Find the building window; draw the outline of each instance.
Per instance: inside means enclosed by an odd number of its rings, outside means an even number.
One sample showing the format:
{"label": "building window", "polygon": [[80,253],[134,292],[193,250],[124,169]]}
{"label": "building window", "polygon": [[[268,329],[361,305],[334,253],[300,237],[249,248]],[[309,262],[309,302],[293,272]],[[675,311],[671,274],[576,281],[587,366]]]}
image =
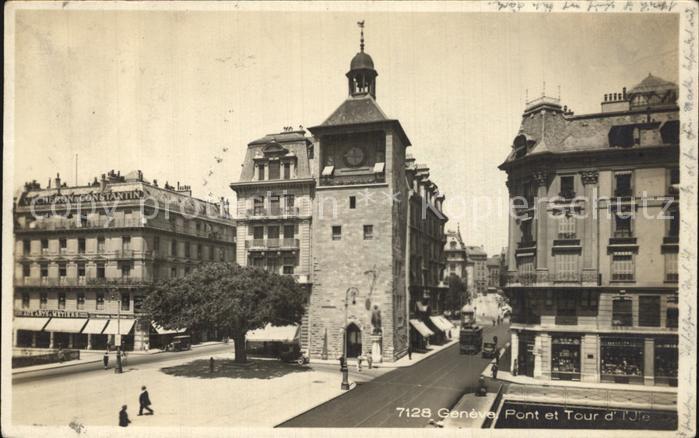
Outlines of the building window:
{"label": "building window", "polygon": [[632,183],[632,172],[625,172],[621,173],[615,173],[615,186],[614,197],[621,197],[625,198],[633,196]]}
{"label": "building window", "polygon": [[44,278],[48,277],[48,263],[41,263],[40,266],[40,275],[43,279]]}
{"label": "building window", "polygon": [[127,236],[123,236],[125,237],[122,237],[122,251],[126,252],[130,251],[131,247],[131,238]]}
{"label": "building window", "polygon": [[28,309],[30,306],[30,298],[29,293],[25,293],[27,292],[23,293],[22,294],[22,305],[21,303],[22,309]]}
{"label": "building window", "polygon": [[678,274],[678,253],[665,253],[665,281],[670,282],[678,282],[679,277]]}
{"label": "building window", "polygon": [[77,269],[78,277],[80,278],[85,277],[86,267],[85,263],[83,262],[78,262],[77,265]]}
{"label": "building window", "polygon": [[190,242],[185,242],[185,257],[189,258],[190,256],[191,258],[191,246]]}
{"label": "building window", "polygon": [[85,238],[78,238],[78,253],[80,254],[84,254],[86,250]]}
{"label": "building window", "polygon": [[560,253],[555,256],[556,278],[557,281],[578,281],[579,279],[578,261],[579,257],[577,253]]}
{"label": "building window", "polygon": [[225,253],[224,248],[219,248],[219,261],[224,262],[225,260]]}
{"label": "building window", "polygon": [[268,240],[277,239],[279,239],[279,226],[275,225],[271,225],[267,227],[267,236]]}
{"label": "building window", "polygon": [[142,310],[143,304],[143,296],[141,295],[135,295],[133,298],[133,302],[134,312],[139,312]]}
{"label": "building window", "polygon": [[153,244],[153,248],[155,252],[159,251],[160,245],[160,241],[159,236],[154,236]]}
{"label": "building window", "polygon": [[96,277],[100,279],[104,279],[105,277],[105,264],[101,262],[96,264]]}
{"label": "building window", "polygon": [[289,275],[294,274],[294,269],[295,261],[293,257],[284,257],[283,262],[283,273]]}
{"label": "building window", "polygon": [[130,309],[130,294],[128,293],[121,293],[121,310],[124,311],[129,311]]}
{"label": "building window", "polygon": [[680,223],[680,209],[675,209],[668,212],[670,217],[669,221],[668,234],[669,237],[679,237]]}
{"label": "building window", "polygon": [[520,225],[521,233],[522,234],[521,238],[521,242],[523,246],[531,245],[534,241],[532,233],[532,220],[523,220]]}
{"label": "building window", "polygon": [[120,267],[121,271],[122,278],[129,278],[131,274],[131,272],[132,266],[130,262],[126,263],[122,263]]}
{"label": "building window", "polygon": [[530,284],[535,281],[535,277],[534,256],[522,256],[517,259],[518,268],[518,272],[520,283],[525,284]]}
{"label": "building window", "polygon": [[660,327],[660,296],[639,296],[639,326],[654,327]]}
{"label": "building window", "polygon": [[97,242],[97,249],[98,253],[104,253],[105,251],[105,238],[103,237],[98,237]]}
{"label": "building window", "polygon": [[99,291],[96,295],[96,310],[103,310],[104,308],[104,294],[100,292]]}
{"label": "building window", "polygon": [[196,258],[199,259],[202,257],[202,244],[197,244],[196,251]]}
{"label": "building window", "polygon": [[184,274],[185,276],[189,275],[191,271],[191,267],[188,265],[186,265],[184,269]]}
{"label": "building window", "polygon": [[65,254],[67,251],[67,241],[65,238],[61,238],[60,240],[59,238],[59,251],[61,254]]}
{"label": "building window", "polygon": [[31,265],[27,263],[26,263],[22,265],[23,275],[23,277],[30,277],[31,273]]}
{"label": "building window", "polygon": [[618,252],[612,254],[612,281],[634,281],[634,264],[632,252],[628,251]]}
{"label": "building window", "polygon": [[341,226],[332,226],[332,240],[341,240]]}
{"label": "building window", "polygon": [[355,209],[356,207],[356,196],[350,196],[349,199],[349,208],[351,209]]}
{"label": "building window", "polygon": [[261,181],[265,179],[265,165],[262,163],[261,163],[257,165],[258,173],[258,181],[259,179]]}
{"label": "building window", "polygon": [[66,303],[66,296],[65,292],[59,292],[58,295],[58,309],[65,309]]}
{"label": "building window", "polygon": [[271,160],[269,163],[269,179],[272,180],[280,179],[280,162],[277,160]]}
{"label": "building window", "polygon": [[633,326],[632,304],[632,300],[628,299],[621,298],[613,300],[612,326]]}
{"label": "building window", "polygon": [[633,213],[629,210],[624,208],[619,210],[614,213],[614,237],[619,238],[626,238],[633,237],[632,222]]}
{"label": "building window", "polygon": [[290,213],[290,211],[295,205],[295,195],[293,194],[288,194],[284,196],[285,204],[285,208],[287,209],[287,213]]}
{"label": "building window", "polygon": [[567,212],[559,218],[558,223],[558,239],[576,239],[576,224],[575,217],[569,212]]}
{"label": "building window", "polygon": [[270,197],[269,201],[270,205],[270,214],[275,216],[281,214],[280,205],[280,196],[277,194],[272,194]]}
{"label": "building window", "polygon": [[170,278],[173,279],[177,277],[177,268],[175,267],[171,267],[170,272]]}
{"label": "building window", "polygon": [[64,278],[67,276],[67,264],[64,262],[62,262],[58,264],[59,270],[59,277]]}
{"label": "building window", "polygon": [[591,290],[583,290],[580,294],[580,309],[586,312],[590,312],[596,314],[598,309],[598,295],[595,291]]}
{"label": "building window", "polygon": [[264,213],[264,197],[259,196],[254,198],[253,199],[253,214],[256,215],[263,215]]}
{"label": "building window", "polygon": [[669,328],[678,328],[678,308],[676,307],[670,307],[666,309],[666,326]]}
{"label": "building window", "polygon": [[49,243],[48,239],[41,239],[41,250],[42,254],[47,254],[49,249]]}
{"label": "building window", "polygon": [[286,161],[283,165],[283,178],[286,179],[290,179],[291,177],[291,163],[287,162]]}
{"label": "building window", "polygon": [[364,225],[363,230],[363,236],[364,240],[372,240],[373,238],[373,225]]}
{"label": "building window", "polygon": [[560,176],[560,196],[565,199],[571,199],[575,197],[574,184],[574,176],[570,175],[565,176]]}
{"label": "building window", "polygon": [[30,255],[31,251],[31,241],[29,240],[23,240],[23,255]]}
{"label": "building window", "polygon": [[171,243],[170,254],[172,257],[176,257],[177,255],[177,242],[176,240],[172,240]]}
{"label": "building window", "polygon": [[79,310],[83,310],[85,307],[85,295],[83,292],[79,292],[77,295],[77,309]]}
{"label": "building window", "polygon": [[47,308],[48,294],[45,292],[41,292],[40,295],[40,309],[45,309]]}

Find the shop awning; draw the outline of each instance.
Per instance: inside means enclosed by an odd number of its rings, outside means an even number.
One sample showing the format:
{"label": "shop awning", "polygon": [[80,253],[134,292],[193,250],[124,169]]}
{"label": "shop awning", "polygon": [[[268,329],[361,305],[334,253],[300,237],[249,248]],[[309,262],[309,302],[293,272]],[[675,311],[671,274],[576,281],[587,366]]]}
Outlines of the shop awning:
{"label": "shop awning", "polygon": [[82,333],[87,334],[101,334],[105,327],[109,319],[90,319],[84,328],[83,327]]}
{"label": "shop awning", "polygon": [[250,342],[292,342],[297,338],[299,326],[295,325],[284,326],[278,327],[268,324],[262,329],[252,330],[247,332],[246,336],[246,340]]}
{"label": "shop awning", "polygon": [[154,322],[152,322],[152,326],[156,331],[158,335],[176,334],[180,333],[184,333],[187,329],[166,329],[159,325]]}
{"label": "shop awning", "polygon": [[447,330],[454,328],[454,324],[445,317],[443,315],[439,315],[438,318],[442,320],[444,322],[444,326],[447,327]]}
{"label": "shop awning", "polygon": [[411,318],[410,323],[423,337],[428,337],[434,334],[422,321],[416,319],[412,319]]}
{"label": "shop awning", "polygon": [[50,318],[24,317],[16,317],[13,322],[13,328],[18,330],[37,331],[41,331],[44,327],[48,323]]}
{"label": "shop awning", "polygon": [[44,330],[48,332],[80,333],[83,328],[86,324],[88,320],[85,318],[57,318],[53,317],[46,326]]}
{"label": "shop awning", "polygon": [[442,319],[438,316],[430,316],[430,319],[435,326],[441,330],[445,331],[449,331],[451,328],[451,324],[448,324]]}
{"label": "shop awning", "polygon": [[102,334],[116,335],[117,334],[126,335],[130,332],[133,327],[135,323],[135,319],[123,319],[119,320],[115,319],[110,319],[108,324]]}

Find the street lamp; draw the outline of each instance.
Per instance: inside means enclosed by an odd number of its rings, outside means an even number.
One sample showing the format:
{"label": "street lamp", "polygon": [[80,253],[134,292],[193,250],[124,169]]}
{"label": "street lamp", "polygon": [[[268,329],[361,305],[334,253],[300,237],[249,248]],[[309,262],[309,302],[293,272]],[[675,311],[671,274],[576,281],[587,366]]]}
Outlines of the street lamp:
{"label": "street lamp", "polygon": [[357,288],[351,287],[346,290],[345,303],[345,314],[343,330],[343,354],[341,364],[342,381],[341,386],[341,390],[349,390],[350,387],[348,379],[347,354],[347,333],[348,311],[349,297],[351,294],[352,300],[352,305],[356,304],[356,296],[358,292]]}
{"label": "street lamp", "polygon": [[121,298],[121,293],[117,290],[111,290],[110,293],[110,301],[114,301],[116,299],[118,305],[117,310],[117,333],[115,336],[115,345],[117,339],[119,339],[119,343],[117,351],[117,364],[118,372],[121,373],[120,361],[119,354],[120,356],[121,342],[120,322]]}

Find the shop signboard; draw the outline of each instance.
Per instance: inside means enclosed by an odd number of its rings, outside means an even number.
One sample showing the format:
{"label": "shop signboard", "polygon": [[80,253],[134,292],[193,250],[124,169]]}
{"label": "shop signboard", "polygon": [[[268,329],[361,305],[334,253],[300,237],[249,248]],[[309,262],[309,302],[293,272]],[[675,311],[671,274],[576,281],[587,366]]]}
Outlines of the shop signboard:
{"label": "shop signboard", "polygon": [[60,310],[50,309],[52,310],[44,309],[39,309],[37,310],[15,310],[15,316],[38,317],[66,318],[89,318],[89,312],[72,311]]}

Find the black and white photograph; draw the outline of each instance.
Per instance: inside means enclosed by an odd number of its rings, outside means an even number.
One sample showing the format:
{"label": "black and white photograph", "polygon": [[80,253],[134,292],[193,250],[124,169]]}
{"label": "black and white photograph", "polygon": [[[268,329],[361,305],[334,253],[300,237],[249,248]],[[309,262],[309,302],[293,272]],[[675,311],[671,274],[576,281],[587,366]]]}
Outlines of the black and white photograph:
{"label": "black and white photograph", "polygon": [[699,7],[694,1],[564,1],[366,2],[14,1],[5,3],[2,270],[2,437],[67,436],[386,436],[431,434],[449,436],[695,437],[696,431],[698,37]]}

